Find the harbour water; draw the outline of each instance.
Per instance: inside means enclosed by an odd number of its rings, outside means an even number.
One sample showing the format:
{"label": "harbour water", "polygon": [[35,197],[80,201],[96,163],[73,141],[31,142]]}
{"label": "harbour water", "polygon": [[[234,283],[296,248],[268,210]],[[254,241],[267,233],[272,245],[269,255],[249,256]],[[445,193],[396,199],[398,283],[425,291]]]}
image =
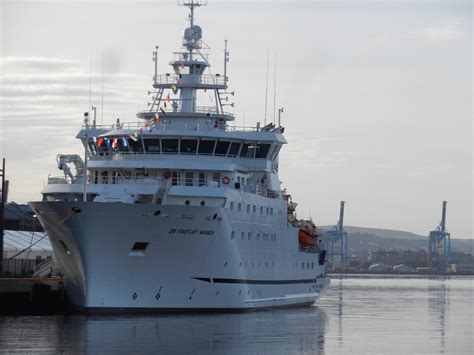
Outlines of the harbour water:
{"label": "harbour water", "polygon": [[238,314],[180,315],[154,316],[44,316],[0,317],[0,353],[20,352],[75,353],[194,353],[274,353],[381,354],[421,354],[427,353],[474,354],[473,325],[474,281],[472,277],[351,276],[347,277],[332,276],[330,291],[313,307]]}

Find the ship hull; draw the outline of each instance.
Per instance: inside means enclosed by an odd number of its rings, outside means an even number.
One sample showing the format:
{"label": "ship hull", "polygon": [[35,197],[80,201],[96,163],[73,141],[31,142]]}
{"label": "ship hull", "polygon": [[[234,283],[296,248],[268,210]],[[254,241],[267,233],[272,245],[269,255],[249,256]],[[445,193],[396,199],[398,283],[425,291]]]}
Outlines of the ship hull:
{"label": "ship hull", "polygon": [[[223,207],[213,207],[81,202],[32,202],[31,205],[48,234],[63,277],[63,281],[68,298],[73,306],[86,313],[134,313],[175,312],[244,311],[277,307],[289,307],[311,305],[328,289],[329,281],[326,277],[324,265],[319,265],[318,253],[299,252],[297,229],[287,226],[272,226],[265,222],[238,220]],[[254,232],[262,228],[273,228],[276,237],[274,241],[256,240]]]}

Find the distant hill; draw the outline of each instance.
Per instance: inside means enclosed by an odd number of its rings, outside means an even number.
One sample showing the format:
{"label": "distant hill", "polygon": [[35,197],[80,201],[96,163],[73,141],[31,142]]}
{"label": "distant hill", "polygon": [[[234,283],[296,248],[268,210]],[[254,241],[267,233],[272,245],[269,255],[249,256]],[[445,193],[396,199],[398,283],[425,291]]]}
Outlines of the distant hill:
{"label": "distant hill", "polygon": [[[363,254],[367,254],[373,251],[382,249],[389,250],[393,249],[404,250],[416,250],[423,249],[427,250],[428,237],[404,231],[385,229],[360,227],[346,226],[345,229],[348,234],[350,253]],[[464,239],[451,239],[451,247],[452,251],[474,254],[474,240]],[[329,230],[332,226],[321,226],[321,229]]]}

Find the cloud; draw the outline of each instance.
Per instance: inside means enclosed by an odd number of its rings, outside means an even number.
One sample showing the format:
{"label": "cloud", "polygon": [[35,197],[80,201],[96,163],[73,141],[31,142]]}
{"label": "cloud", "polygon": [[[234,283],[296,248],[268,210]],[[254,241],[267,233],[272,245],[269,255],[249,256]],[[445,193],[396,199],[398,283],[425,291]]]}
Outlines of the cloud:
{"label": "cloud", "polygon": [[462,27],[459,23],[449,23],[445,24],[426,27],[419,29],[414,32],[416,36],[424,40],[433,42],[444,41],[452,41],[460,39],[465,35],[465,33]]}
{"label": "cloud", "polygon": [[55,58],[33,57],[5,57],[0,59],[0,67],[2,72],[30,71],[51,70],[65,70],[78,69],[80,63],[77,61]]}

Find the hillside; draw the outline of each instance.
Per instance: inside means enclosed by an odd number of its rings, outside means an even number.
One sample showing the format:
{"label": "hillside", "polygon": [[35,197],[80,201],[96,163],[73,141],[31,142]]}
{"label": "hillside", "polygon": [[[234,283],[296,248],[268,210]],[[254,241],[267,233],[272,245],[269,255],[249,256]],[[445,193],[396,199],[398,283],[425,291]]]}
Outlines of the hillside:
{"label": "hillside", "polygon": [[[408,232],[395,230],[362,227],[346,226],[345,229],[348,234],[350,253],[363,254],[382,249],[389,250],[393,249],[404,250],[412,250],[427,249],[428,240],[427,236],[423,236]],[[464,239],[451,239],[451,247],[452,251],[474,254],[474,240]],[[326,230],[332,228],[329,226],[322,226],[321,228]]]}

